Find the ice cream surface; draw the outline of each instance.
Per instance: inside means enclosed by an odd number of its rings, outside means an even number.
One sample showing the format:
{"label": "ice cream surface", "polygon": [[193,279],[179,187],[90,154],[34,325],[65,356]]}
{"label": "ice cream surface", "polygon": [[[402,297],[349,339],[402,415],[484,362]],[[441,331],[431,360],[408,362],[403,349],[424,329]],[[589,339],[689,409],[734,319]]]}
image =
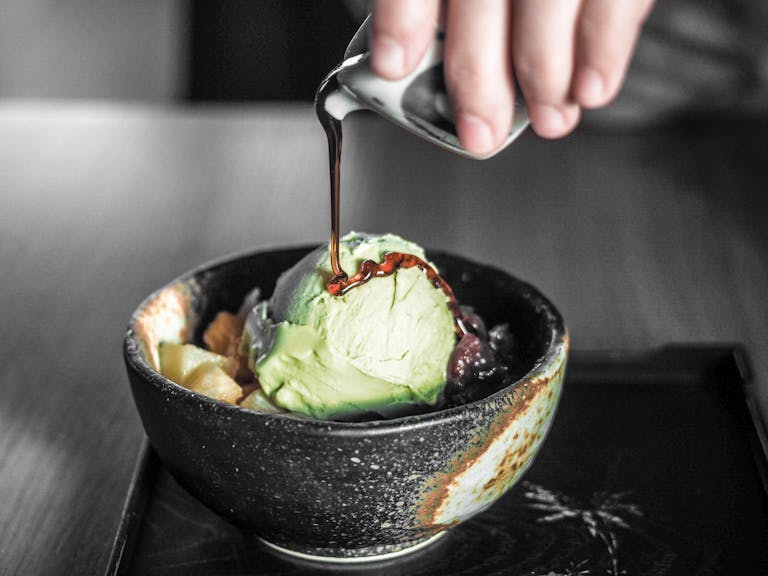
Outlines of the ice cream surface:
{"label": "ice cream surface", "polygon": [[[417,268],[399,269],[392,275],[374,279],[340,296],[330,295],[326,285],[332,276],[329,249],[321,247],[306,256],[279,278],[272,298],[253,309],[246,324],[245,341],[252,346],[252,363],[262,389],[275,404],[290,411],[321,419],[346,417],[373,412],[389,416],[436,403],[445,384],[448,362],[456,343],[454,319],[445,293],[435,287],[422,270]],[[387,252],[409,253],[426,260],[422,247],[392,234],[379,236],[351,233],[340,239],[340,256],[342,268],[355,272],[364,260],[379,262]]]}

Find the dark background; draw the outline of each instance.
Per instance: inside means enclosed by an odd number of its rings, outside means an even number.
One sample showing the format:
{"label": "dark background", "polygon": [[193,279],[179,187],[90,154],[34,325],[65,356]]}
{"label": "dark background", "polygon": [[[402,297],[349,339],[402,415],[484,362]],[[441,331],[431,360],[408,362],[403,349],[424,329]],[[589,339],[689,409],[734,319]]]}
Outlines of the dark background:
{"label": "dark background", "polygon": [[358,26],[349,10],[338,0],[318,0],[302,3],[300,10],[293,2],[253,2],[246,0],[223,2],[198,1],[190,3],[190,62],[186,97],[194,101],[271,100],[311,100],[323,75],[339,63],[346,45]]}
{"label": "dark background", "polygon": [[[145,0],[141,2],[82,0],[0,0],[0,99],[77,99],[164,103],[281,100],[310,100],[320,79],[339,61],[350,36],[367,11],[367,0],[313,0],[305,2],[272,2],[181,0]],[[707,122],[714,117],[765,118],[768,106],[768,4],[759,0],[664,0],[657,2],[642,35],[623,90],[617,101],[606,110],[586,115],[587,123],[629,128],[691,115]]]}

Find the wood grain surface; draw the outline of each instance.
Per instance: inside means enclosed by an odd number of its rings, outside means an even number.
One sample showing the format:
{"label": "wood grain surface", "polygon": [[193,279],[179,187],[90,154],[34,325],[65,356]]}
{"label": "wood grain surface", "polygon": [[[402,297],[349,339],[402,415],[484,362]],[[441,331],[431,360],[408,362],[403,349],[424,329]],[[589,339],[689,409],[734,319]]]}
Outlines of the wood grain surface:
{"label": "wood grain surface", "polygon": [[[326,149],[323,135],[308,105],[171,109],[99,104],[26,104],[0,103],[0,355],[0,574],[102,574],[142,434],[122,365],[121,340],[130,313],[145,294],[192,266],[233,251],[325,241],[329,229]],[[768,412],[768,299],[768,129],[748,127],[650,130],[630,133],[582,131],[560,142],[547,142],[527,134],[499,157],[482,163],[462,159],[433,148],[369,115],[350,119],[345,135],[342,229],[396,232],[419,242],[492,263],[536,284],[561,308],[570,327],[574,347],[581,349],[640,349],[671,342],[744,342],[751,357],[763,413]]]}

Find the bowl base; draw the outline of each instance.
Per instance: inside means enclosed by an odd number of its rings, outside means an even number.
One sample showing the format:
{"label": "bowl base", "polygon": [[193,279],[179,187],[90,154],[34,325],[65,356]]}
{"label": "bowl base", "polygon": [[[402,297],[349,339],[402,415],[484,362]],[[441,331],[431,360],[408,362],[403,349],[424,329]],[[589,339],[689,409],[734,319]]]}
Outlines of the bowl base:
{"label": "bowl base", "polygon": [[263,538],[259,538],[266,546],[280,553],[296,558],[315,562],[332,563],[342,563],[347,564],[372,562],[388,560],[412,553],[427,547],[444,536],[447,531],[443,531],[425,539],[396,545],[390,545],[374,546],[355,549],[341,548],[336,549],[330,548],[321,548],[291,549],[271,542]]}

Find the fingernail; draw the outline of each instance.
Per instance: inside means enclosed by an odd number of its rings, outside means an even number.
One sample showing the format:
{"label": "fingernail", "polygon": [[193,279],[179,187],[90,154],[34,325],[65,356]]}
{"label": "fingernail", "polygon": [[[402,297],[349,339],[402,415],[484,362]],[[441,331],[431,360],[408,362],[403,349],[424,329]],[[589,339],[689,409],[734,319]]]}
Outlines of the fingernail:
{"label": "fingernail", "polygon": [[575,95],[579,104],[585,107],[596,107],[602,105],[604,100],[604,82],[602,76],[596,71],[590,68],[586,68],[579,71],[577,76],[575,88]]}
{"label": "fingernail", "polygon": [[372,54],[372,64],[377,73],[388,78],[398,78],[404,73],[405,65],[405,52],[402,46],[396,41],[388,36],[378,34],[375,38]]}
{"label": "fingernail", "polygon": [[561,111],[554,107],[547,105],[539,105],[532,105],[529,113],[536,132],[540,135],[546,137],[557,137],[562,133],[566,126],[565,119]]}
{"label": "fingernail", "polygon": [[495,149],[493,132],[489,124],[483,119],[477,116],[471,114],[461,113],[459,119],[457,129],[461,144],[468,151],[475,154],[483,154],[491,152]]}

